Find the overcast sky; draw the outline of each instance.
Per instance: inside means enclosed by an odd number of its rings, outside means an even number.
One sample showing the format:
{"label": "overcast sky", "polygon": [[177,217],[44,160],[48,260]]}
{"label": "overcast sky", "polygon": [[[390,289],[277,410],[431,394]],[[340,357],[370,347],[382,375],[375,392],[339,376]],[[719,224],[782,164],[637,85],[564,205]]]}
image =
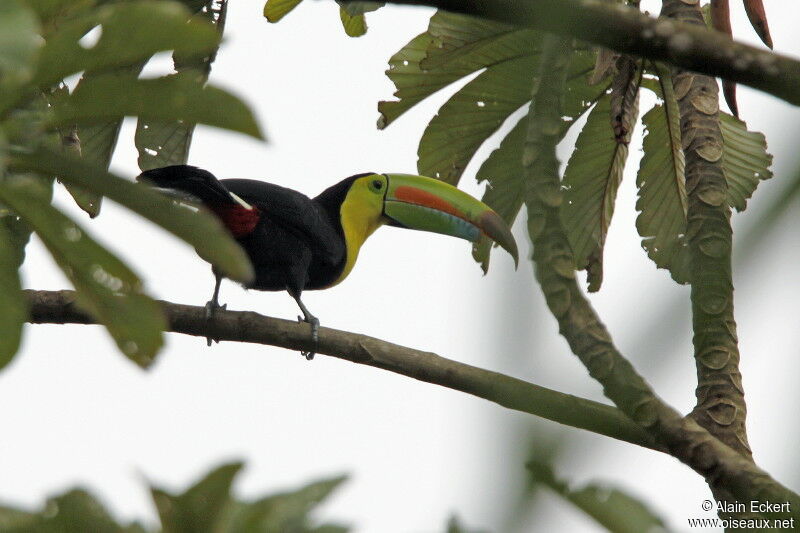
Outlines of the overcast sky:
{"label": "overcast sky", "polygon": [[[242,459],[247,464],[235,487],[240,495],[252,497],[345,472],[352,478],[323,508],[322,517],[352,524],[360,533],[439,532],[453,511],[469,526],[513,531],[600,531],[594,523],[550,496],[523,523],[509,524],[505,518],[521,483],[531,434],[540,441],[561,437],[570,440],[557,465],[559,474],[578,483],[598,479],[645,498],[675,529],[684,530],[686,517],[706,517],[699,505],[710,494],[700,477],[670,457],[509,411],[479,399],[389,373],[322,356],[309,363],[297,353],[270,347],[224,343],[207,349],[204,339],[171,334],[156,366],[146,374],[124,359],[100,328],[81,326],[29,326],[21,354],[0,377],[0,428],[0,501],[29,506],[78,483],[92,489],[121,517],[155,520],[143,478],[178,491],[223,460]],[[394,88],[383,73],[389,56],[426,27],[430,10],[390,7],[368,16],[370,31],[364,38],[348,39],[341,30],[334,2],[306,2],[276,26],[261,18],[262,2],[231,1],[225,39],[211,79],[250,103],[269,139],[268,144],[207,128],[198,128],[189,161],[220,176],[263,179],[314,195],[348,175],[363,171],[416,172],[416,146],[425,124],[455,88],[447,89],[379,133],[375,128],[377,100],[390,98]],[[366,334],[533,381],[544,386],[603,401],[601,390],[568,350],[545,306],[526,259],[515,272],[508,254],[496,253],[487,277],[471,259],[469,243],[436,235],[385,228],[370,238],[347,282],[327,291],[305,293],[304,300],[323,325]],[[775,477],[798,488],[796,442],[799,424],[783,421],[783,413],[798,403],[797,265],[800,260],[796,228],[785,227],[759,249],[756,257],[737,256],[736,300],[743,373],[748,400],[750,441],[760,464]],[[603,291],[590,297],[621,348],[664,398],[685,413],[694,404],[688,289],[676,285],[646,258],[634,229],[635,178],[641,139],[636,135],[607,245]],[[155,297],[201,306],[214,287],[210,269],[191,249],[141,219],[107,202],[100,217],[91,222],[59,191],[57,200],[100,239],[133,265]],[[775,179],[761,185],[749,210],[733,217],[738,232],[778,190],[795,162],[798,108],[740,86],[739,109],[751,128],[764,131],[777,162]],[[294,301],[284,293],[247,292],[225,281],[220,298],[230,308],[292,319],[298,314]],[[776,49],[800,56],[795,28],[800,12],[796,2],[766,1]],[[36,240],[28,248],[24,285],[39,289],[61,289],[69,285]],[[128,123],[112,168],[131,178],[138,172]],[[735,33],[743,40],[756,42],[738,2],[732,2]],[[461,187],[480,196],[472,164]],[[524,259],[530,247],[521,223],[515,229]],[[663,321],[670,308],[678,317]]]}

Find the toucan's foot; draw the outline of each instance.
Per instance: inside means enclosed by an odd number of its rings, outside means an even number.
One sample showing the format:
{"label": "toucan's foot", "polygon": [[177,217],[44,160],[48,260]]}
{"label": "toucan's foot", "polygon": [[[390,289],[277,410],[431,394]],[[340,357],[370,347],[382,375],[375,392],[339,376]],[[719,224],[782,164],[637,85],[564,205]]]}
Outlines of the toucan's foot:
{"label": "toucan's foot", "polygon": [[[219,305],[217,301],[211,300],[205,304],[205,317],[207,322],[213,319],[214,315],[217,310],[227,310],[227,304]],[[213,339],[210,335],[207,339],[207,346],[211,346],[213,341],[219,343],[219,339]]]}
{"label": "toucan's foot", "polygon": [[[298,316],[298,322],[304,322],[308,323],[311,327],[311,337],[315,347],[315,349],[318,344],[319,338],[319,330],[320,322],[318,318],[311,316],[304,318]],[[315,351],[300,351],[301,355],[305,357],[309,361],[313,359],[315,355]]]}

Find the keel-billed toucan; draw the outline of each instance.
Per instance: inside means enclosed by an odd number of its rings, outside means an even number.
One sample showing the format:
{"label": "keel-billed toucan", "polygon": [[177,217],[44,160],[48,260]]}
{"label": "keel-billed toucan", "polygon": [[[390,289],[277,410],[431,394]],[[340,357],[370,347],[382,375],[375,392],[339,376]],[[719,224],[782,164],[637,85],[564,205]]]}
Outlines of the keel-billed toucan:
{"label": "keel-billed toucan", "polygon": [[[145,171],[137,178],[159,188],[186,196],[202,204],[217,216],[247,253],[254,267],[255,279],[246,287],[266,291],[287,291],[296,301],[312,329],[312,337],[316,341],[319,322],[301,302],[301,291],[329,288],[339,283],[351,272],[363,243],[380,225],[387,225],[440,233],[475,242],[484,234],[504,248],[518,261],[517,247],[511,232],[501,217],[483,203],[454,187],[438,180],[414,175],[365,173],[352,176],[330,187],[312,199],[299,192],[266,182],[244,179],[218,179],[209,172],[192,166],[178,165]],[[209,317],[217,306],[221,277],[215,270],[216,282],[212,299],[207,305]]]}

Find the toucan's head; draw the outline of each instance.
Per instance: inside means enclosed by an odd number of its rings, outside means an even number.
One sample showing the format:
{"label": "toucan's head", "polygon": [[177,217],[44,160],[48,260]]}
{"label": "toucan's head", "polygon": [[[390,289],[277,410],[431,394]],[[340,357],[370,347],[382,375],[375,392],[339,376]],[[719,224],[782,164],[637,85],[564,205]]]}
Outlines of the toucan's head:
{"label": "toucan's head", "polygon": [[513,256],[516,265],[518,261],[517,245],[507,225],[500,216],[485,204],[466,193],[442,181],[417,175],[368,173],[351,177],[326,191],[316,200],[333,200],[334,192],[345,193],[340,201],[340,219],[348,241],[357,241],[358,246],[378,227],[382,224],[443,234],[476,242],[484,235],[496,242]]}

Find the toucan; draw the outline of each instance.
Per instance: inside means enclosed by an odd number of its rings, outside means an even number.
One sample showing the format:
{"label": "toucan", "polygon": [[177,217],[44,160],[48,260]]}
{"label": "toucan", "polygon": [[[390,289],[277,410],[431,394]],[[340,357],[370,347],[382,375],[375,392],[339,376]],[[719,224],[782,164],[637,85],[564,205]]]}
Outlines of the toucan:
{"label": "toucan", "polygon": [[[201,206],[214,213],[246,252],[254,266],[255,278],[245,287],[265,291],[287,291],[295,300],[311,328],[313,342],[318,342],[319,321],[307,308],[301,300],[302,291],[330,288],[343,281],[352,271],[363,243],[379,226],[386,225],[445,234],[475,242],[483,236],[493,240],[511,254],[517,265],[518,261],[517,245],[507,225],[499,215],[486,205],[468,194],[440,180],[410,174],[383,174],[370,172],[353,175],[328,188],[313,199],[297,191],[263,181],[247,179],[218,179],[209,171],[185,164],[146,170],[137,179],[181,199]],[[211,318],[216,309],[224,309],[218,301],[222,275],[213,268],[215,283],[212,299],[206,304],[207,317]],[[313,352],[303,352],[307,359],[313,357]]]}

